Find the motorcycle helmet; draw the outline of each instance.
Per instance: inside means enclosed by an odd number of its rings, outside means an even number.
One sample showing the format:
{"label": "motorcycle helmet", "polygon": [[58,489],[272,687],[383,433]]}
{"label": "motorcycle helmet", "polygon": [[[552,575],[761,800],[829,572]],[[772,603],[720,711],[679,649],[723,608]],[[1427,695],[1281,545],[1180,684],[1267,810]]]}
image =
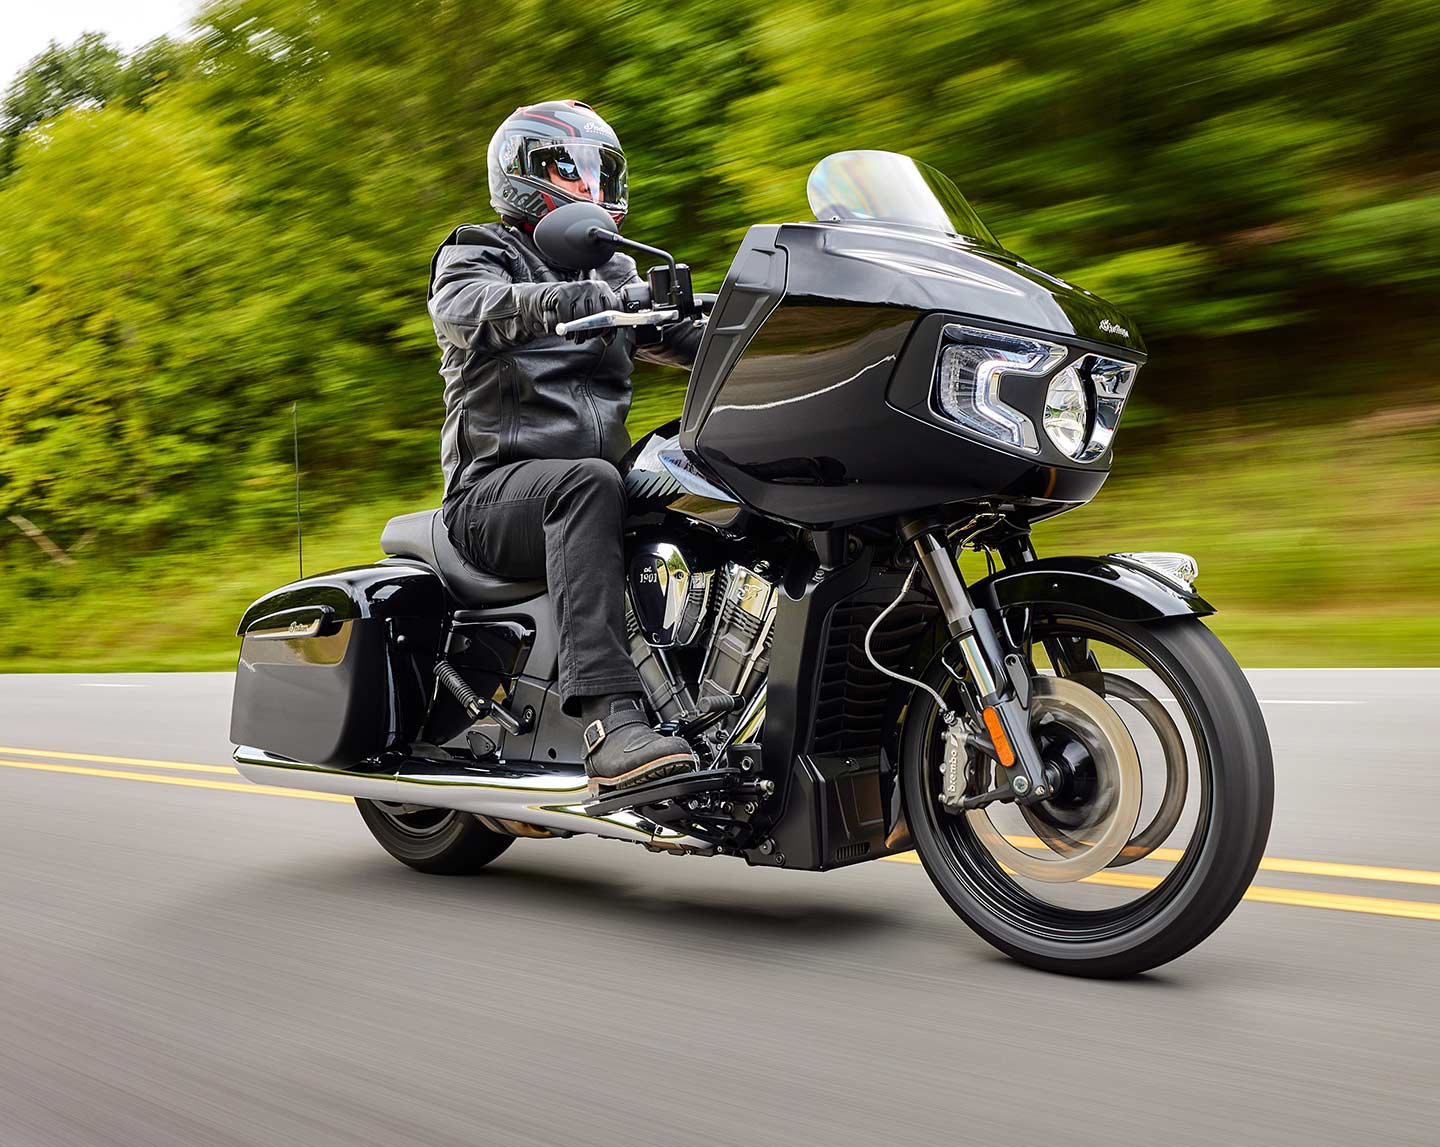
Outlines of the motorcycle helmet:
{"label": "motorcycle helmet", "polygon": [[628,188],[626,159],[614,131],[584,102],[563,99],[519,107],[499,126],[488,147],[488,172],[492,206],[506,223],[531,230],[548,212],[568,202],[593,202],[603,207],[620,227],[627,211]]}

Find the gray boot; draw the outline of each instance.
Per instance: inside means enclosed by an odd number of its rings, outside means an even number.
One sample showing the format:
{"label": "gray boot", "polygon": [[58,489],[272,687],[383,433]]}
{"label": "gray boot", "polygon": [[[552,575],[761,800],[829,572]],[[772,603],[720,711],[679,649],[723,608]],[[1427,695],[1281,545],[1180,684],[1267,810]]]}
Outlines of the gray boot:
{"label": "gray boot", "polygon": [[664,735],[653,730],[638,699],[632,695],[616,695],[608,697],[583,699],[581,706],[585,725],[583,737],[587,752],[586,763],[591,798],[595,799],[608,793],[696,769],[698,762],[691,747],[682,737]]}

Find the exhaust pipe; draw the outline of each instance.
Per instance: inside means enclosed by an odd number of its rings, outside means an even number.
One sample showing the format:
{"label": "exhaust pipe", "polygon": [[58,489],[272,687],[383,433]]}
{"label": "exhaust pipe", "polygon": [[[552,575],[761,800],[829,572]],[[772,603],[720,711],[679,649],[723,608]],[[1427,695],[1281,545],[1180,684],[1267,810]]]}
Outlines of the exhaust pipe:
{"label": "exhaust pipe", "polygon": [[296,762],[252,747],[240,746],[234,754],[238,772],[249,781],[269,786],[331,793],[371,800],[459,810],[497,821],[512,821],[562,834],[583,833],[644,844],[649,848],[709,855],[718,851],[714,843],[666,828],[628,810],[591,817],[582,806],[589,799],[586,773],[577,766],[533,773],[504,763],[466,765],[418,758],[403,758],[395,771],[364,773]]}

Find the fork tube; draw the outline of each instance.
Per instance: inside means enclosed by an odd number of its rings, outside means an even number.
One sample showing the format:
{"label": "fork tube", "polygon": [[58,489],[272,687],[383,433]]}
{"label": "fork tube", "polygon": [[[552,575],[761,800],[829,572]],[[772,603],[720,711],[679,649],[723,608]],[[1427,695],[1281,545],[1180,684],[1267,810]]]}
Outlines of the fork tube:
{"label": "fork tube", "polygon": [[934,590],[952,636],[957,637],[973,632],[973,616],[974,608],[956,565],[943,541],[933,533],[925,532],[914,539],[920,562]]}
{"label": "fork tube", "polygon": [[932,533],[924,533],[915,539],[919,560],[936,593],[952,637],[956,638],[982,705],[993,703],[998,691],[995,678],[990,669],[977,629],[984,620],[983,614],[977,614],[955,563],[943,541]]}
{"label": "fork tube", "polygon": [[[1005,670],[1004,649],[987,613],[974,607],[955,560],[938,529],[924,522],[906,523],[901,535],[914,544],[921,564],[935,592],[951,634],[959,646],[982,713],[994,710],[1014,754],[1011,767],[1003,769],[1017,798],[1026,803],[1047,795],[1044,773],[1038,750],[1029,729],[1028,697],[1017,691]],[[1028,695],[1028,677],[1022,682]]]}
{"label": "fork tube", "polygon": [[1037,556],[1028,533],[1021,536],[1008,538],[1001,542],[998,547],[1000,555],[1007,569],[1026,564],[1035,561]]}

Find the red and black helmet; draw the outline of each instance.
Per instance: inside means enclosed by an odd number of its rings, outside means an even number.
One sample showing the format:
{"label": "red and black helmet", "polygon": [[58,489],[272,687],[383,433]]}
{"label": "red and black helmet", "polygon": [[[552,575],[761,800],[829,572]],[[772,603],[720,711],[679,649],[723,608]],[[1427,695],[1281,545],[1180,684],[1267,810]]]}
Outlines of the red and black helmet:
{"label": "red and black helmet", "polygon": [[519,107],[499,126],[488,147],[488,171],[492,206],[509,223],[533,227],[549,211],[568,202],[593,202],[602,206],[621,226],[628,208],[627,161],[614,131],[585,103],[567,99]]}

